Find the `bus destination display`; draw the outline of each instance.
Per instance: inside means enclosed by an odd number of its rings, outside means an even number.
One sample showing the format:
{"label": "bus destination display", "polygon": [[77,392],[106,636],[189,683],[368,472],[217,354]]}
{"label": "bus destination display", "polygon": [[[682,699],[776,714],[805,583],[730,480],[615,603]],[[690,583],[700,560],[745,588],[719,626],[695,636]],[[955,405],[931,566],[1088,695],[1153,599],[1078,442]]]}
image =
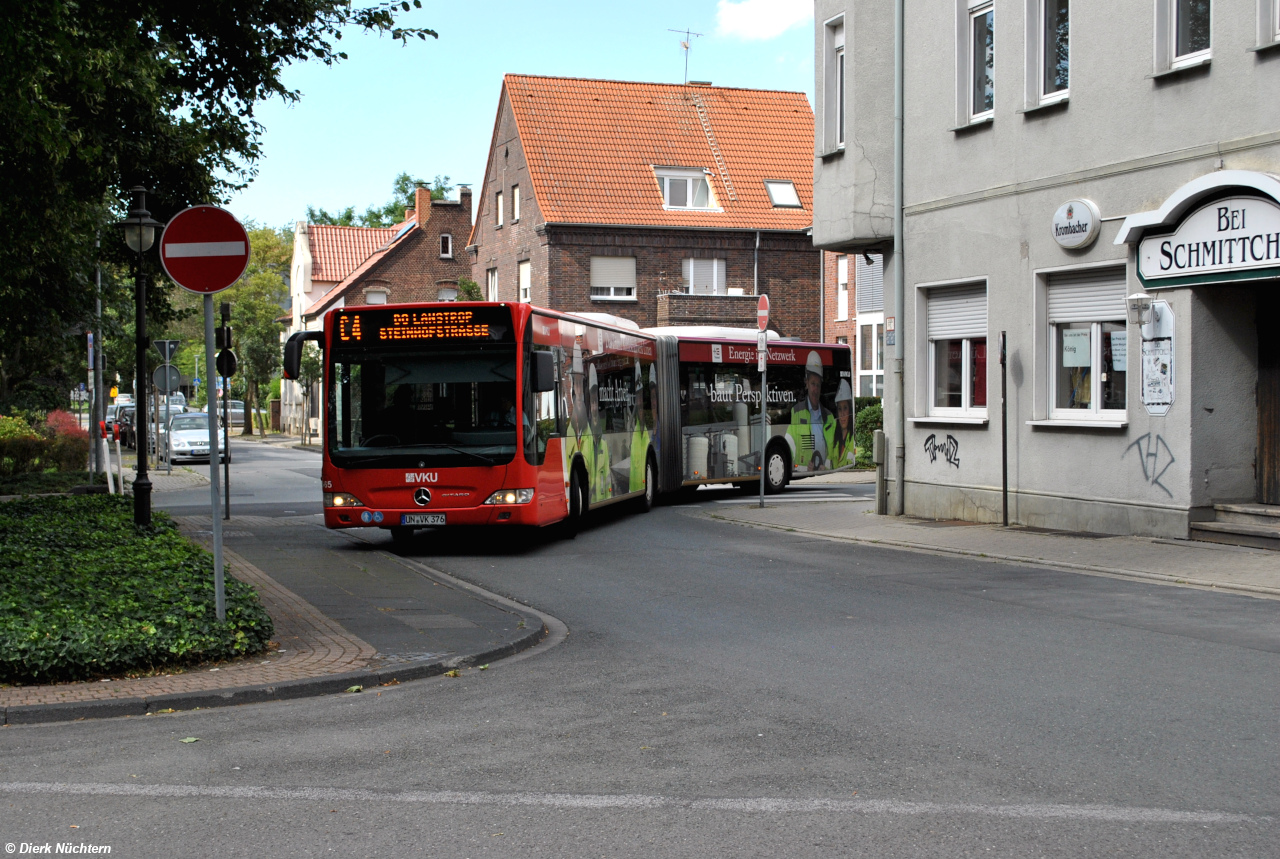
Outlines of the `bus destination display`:
{"label": "bus destination display", "polygon": [[359,344],[387,343],[401,341],[486,341],[501,340],[510,329],[510,317],[505,308],[481,308],[473,309],[344,311],[338,314],[336,322],[337,342]]}

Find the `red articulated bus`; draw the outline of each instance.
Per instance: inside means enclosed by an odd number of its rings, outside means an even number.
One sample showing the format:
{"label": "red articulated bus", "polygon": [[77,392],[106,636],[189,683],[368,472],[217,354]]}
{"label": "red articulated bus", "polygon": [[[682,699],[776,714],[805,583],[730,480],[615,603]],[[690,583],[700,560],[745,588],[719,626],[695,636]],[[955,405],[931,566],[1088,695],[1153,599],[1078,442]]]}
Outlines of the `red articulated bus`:
{"label": "red articulated bus", "polygon": [[[563,521],[572,531],[589,508],[630,501],[647,511],[660,492],[718,482],[756,485],[761,469],[760,395],[754,331],[722,328],[639,328],[625,320],[598,314],[565,314],[521,303],[446,303],[344,307],[326,313],[322,330],[294,333],[285,347],[285,377],[297,380],[305,341],[318,341],[323,349],[324,442],[322,475],[325,523],[329,528],[382,527],[400,541],[418,528],[463,525],[548,525]],[[847,346],[774,340],[770,341],[768,433],[763,466],[769,491],[778,491],[791,479],[853,465],[851,354]]]}

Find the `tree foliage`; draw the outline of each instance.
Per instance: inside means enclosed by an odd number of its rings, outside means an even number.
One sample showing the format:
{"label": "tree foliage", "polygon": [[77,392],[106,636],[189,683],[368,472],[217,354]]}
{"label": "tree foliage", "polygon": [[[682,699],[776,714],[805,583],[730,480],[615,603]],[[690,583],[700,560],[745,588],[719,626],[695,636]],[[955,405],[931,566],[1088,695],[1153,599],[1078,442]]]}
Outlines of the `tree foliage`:
{"label": "tree foliage", "polygon": [[[73,0],[27,0],[0,6],[0,172],[0,317],[0,402],[52,362],[65,363],[79,351],[78,337],[89,324],[94,300],[93,266],[100,258],[108,266],[108,300],[128,301],[132,260],[110,224],[127,213],[126,190],[136,183],[148,187],[151,214],[162,222],[192,203],[217,202],[252,179],[261,150],[255,106],[265,98],[299,99],[282,81],[286,65],[310,60],[332,64],[346,57],[337,47],[345,27],[387,34],[400,41],[436,35],[428,29],[399,27],[396,15],[421,5],[419,0],[354,8],[344,0],[217,0],[195,3],[142,2],[136,0],[90,3]],[[169,290],[152,251],[145,265],[154,278],[148,304],[150,318],[163,325],[170,310]]]}
{"label": "tree foliage", "polygon": [[433,200],[444,199],[453,187],[450,183],[450,177],[438,174],[431,183],[412,178],[410,174],[402,172],[393,181],[393,194],[391,200],[380,206],[369,206],[362,215],[357,215],[354,206],[349,206],[334,213],[308,206],[307,217],[309,223],[330,225],[372,227],[388,227],[403,222],[405,210],[415,208],[415,190],[418,185],[428,186]]}

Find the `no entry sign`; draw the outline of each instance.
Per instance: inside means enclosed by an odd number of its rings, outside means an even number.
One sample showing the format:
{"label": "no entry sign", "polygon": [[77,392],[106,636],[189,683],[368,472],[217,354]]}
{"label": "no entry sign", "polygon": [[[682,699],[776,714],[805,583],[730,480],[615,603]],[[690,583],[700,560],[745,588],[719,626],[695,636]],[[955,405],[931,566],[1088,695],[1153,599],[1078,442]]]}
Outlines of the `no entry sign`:
{"label": "no entry sign", "polygon": [[161,262],[167,274],[180,286],[189,291],[201,294],[212,294],[231,286],[244,274],[249,258],[249,241],[245,228],[228,212],[213,205],[200,205],[186,209],[174,216],[166,226],[160,244]]}
{"label": "no entry sign", "polygon": [[770,306],[768,294],[761,294],[758,299],[757,316],[758,327],[760,331],[765,331],[768,326],[769,314]]}

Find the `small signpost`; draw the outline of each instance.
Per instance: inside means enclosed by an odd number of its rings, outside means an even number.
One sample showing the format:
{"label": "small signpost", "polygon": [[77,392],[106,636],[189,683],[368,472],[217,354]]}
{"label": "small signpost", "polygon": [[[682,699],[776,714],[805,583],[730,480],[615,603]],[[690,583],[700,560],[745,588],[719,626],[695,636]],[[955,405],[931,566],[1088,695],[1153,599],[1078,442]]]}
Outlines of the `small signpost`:
{"label": "small signpost", "polygon": [[[213,295],[229,287],[242,276],[247,267],[250,249],[248,236],[244,228],[231,213],[212,205],[201,205],[188,208],[174,216],[166,226],[160,244],[160,258],[166,273],[182,288],[204,296],[206,375],[214,377],[214,318]],[[211,405],[209,411],[210,473],[214,566],[217,620],[225,621],[225,594],[222,549],[222,517],[219,510],[219,482],[217,465],[219,454],[216,414]]]}
{"label": "small signpost", "polygon": [[768,294],[759,295],[757,310],[757,320],[759,331],[757,347],[757,362],[758,370],[761,374],[761,430],[759,504],[760,508],[764,508],[765,483],[768,465],[766,455],[767,444],[769,439],[767,417],[767,358],[768,354],[767,337],[770,304]]}

